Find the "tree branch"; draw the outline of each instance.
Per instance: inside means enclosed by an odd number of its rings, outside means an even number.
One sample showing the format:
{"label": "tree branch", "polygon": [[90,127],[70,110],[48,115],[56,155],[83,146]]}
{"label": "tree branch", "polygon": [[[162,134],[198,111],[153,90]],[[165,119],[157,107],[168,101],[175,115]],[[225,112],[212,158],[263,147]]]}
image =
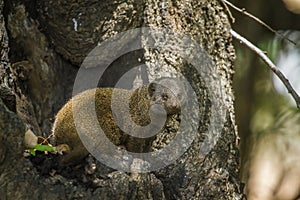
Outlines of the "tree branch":
{"label": "tree branch", "polygon": [[287,40],[293,44],[296,45],[296,43],[282,34],[272,28],[264,22],[258,18],[253,15],[249,13],[243,8],[244,9],[239,8],[230,2],[226,0],[222,0],[223,2],[239,12],[247,16],[260,24],[265,27],[269,30],[277,35],[282,38]]}
{"label": "tree branch", "polygon": [[238,33],[231,29],[230,32],[234,38],[235,38],[246,45],[246,46],[257,54],[270,68],[282,82],[285,86],[290,94],[291,94],[295,101],[298,109],[300,109],[300,98],[295,90],[294,90],[289,81],[285,76],[276,66],[264,53],[264,52],[249,41],[247,39],[240,35]]}

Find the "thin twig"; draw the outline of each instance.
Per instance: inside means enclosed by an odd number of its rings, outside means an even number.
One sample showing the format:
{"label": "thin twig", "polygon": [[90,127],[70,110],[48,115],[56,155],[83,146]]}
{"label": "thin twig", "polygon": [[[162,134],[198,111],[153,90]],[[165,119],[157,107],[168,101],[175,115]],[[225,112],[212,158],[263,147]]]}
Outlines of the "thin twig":
{"label": "thin twig", "polygon": [[266,55],[262,50],[257,47],[245,38],[238,34],[238,33],[231,29],[230,32],[234,38],[235,38],[246,45],[249,48],[257,54],[270,68],[277,76],[282,82],[285,86],[290,94],[291,94],[295,101],[298,109],[300,109],[300,98],[296,91],[294,90],[289,81],[285,76],[276,66]]}
{"label": "thin twig", "polygon": [[253,15],[249,13],[243,8],[244,9],[239,8],[230,2],[226,0],[221,0],[231,7],[241,13],[256,21],[257,22],[268,29],[272,32],[279,36],[280,37],[287,40],[288,41],[295,45],[297,45],[296,43],[287,37],[275,30],[268,25],[264,22],[258,18]]}
{"label": "thin twig", "polygon": [[235,23],[235,19],[232,14],[227,5],[225,1],[224,3],[224,0],[221,0],[221,1],[225,8],[228,14],[231,19],[232,23]]}
{"label": "thin twig", "polygon": [[54,133],[52,133],[45,139],[48,140],[53,137],[54,137]]}

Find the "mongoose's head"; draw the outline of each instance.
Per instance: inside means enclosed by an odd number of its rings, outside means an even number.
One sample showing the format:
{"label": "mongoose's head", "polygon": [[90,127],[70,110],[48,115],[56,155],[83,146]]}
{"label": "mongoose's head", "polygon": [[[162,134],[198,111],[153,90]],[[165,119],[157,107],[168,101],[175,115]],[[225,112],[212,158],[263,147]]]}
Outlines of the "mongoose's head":
{"label": "mongoose's head", "polygon": [[174,78],[161,78],[149,84],[148,91],[150,96],[151,104],[151,105],[156,104],[162,105],[164,108],[167,114],[173,114],[180,113],[182,108],[186,101],[187,96],[186,94],[186,90],[183,83],[178,79]]}

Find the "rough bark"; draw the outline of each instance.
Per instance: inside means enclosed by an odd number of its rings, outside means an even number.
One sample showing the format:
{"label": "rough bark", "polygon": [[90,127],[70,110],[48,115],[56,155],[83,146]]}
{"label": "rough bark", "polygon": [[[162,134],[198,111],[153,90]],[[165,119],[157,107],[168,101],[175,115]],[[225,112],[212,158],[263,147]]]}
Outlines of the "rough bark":
{"label": "rough bark", "polygon": [[[0,159],[1,164],[0,189],[1,199],[66,199],[224,199],[243,199],[242,189],[238,179],[239,161],[233,104],[234,99],[232,89],[233,62],[235,57],[234,49],[231,43],[230,24],[223,8],[218,1],[166,1],[153,0],[144,2],[139,0],[117,1],[69,1],[25,1],[25,5],[17,0],[5,2],[5,10],[0,14],[1,58],[1,89],[5,88],[7,95],[1,92],[0,112],[0,121],[4,121],[0,131]],[[217,67],[210,69],[211,80],[199,75],[189,67],[190,63],[181,60],[177,52],[158,52],[146,46],[146,41],[140,41],[145,46],[143,50],[130,55],[132,60],[125,56],[111,64],[116,77],[141,61],[145,61],[147,66],[161,66],[147,69],[149,79],[165,75],[172,75],[177,71],[186,76],[197,94],[200,112],[200,127],[191,146],[177,161],[165,168],[145,174],[131,174],[115,171],[103,165],[90,156],[80,167],[61,169],[51,164],[51,160],[44,159],[45,155],[40,155],[33,159],[25,159],[22,155],[23,148],[22,141],[25,130],[21,122],[40,135],[48,135],[51,127],[51,119],[57,110],[70,95],[76,71],[73,66],[79,66],[87,54],[99,43],[122,31],[137,27],[166,28],[178,33],[188,34],[207,52],[214,64],[204,61],[202,67]],[[225,113],[226,118],[220,132],[208,135],[212,102],[209,90],[220,91],[217,102],[225,104],[219,107],[219,113]],[[153,145],[155,149],[164,147],[166,141],[171,140],[174,134],[171,128],[167,136],[160,135]],[[200,151],[203,140],[208,141],[206,145],[213,148],[208,152]],[[219,84],[212,85],[213,76],[220,78]],[[6,37],[5,22],[10,37]],[[10,56],[8,56],[8,40],[10,45]],[[1,11],[4,2],[0,0]],[[54,174],[52,168],[58,170]],[[213,135],[219,133],[220,137]],[[10,84],[5,84],[9,80]]]}

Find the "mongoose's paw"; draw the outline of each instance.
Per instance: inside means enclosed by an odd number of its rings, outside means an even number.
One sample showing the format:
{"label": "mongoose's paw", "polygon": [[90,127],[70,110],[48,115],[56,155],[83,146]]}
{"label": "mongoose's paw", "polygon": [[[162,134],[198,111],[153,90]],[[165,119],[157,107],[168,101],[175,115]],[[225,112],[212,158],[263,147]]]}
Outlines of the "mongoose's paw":
{"label": "mongoose's paw", "polygon": [[63,155],[69,152],[70,150],[70,149],[69,145],[65,144],[62,144],[55,146],[55,148],[57,152],[58,153],[62,155]]}

